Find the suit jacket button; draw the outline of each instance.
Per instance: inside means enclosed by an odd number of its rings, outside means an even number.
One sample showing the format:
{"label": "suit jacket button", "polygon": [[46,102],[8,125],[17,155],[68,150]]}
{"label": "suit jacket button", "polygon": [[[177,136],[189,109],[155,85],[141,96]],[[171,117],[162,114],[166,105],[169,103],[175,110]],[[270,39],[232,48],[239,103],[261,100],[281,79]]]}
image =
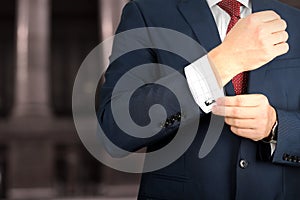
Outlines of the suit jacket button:
{"label": "suit jacket button", "polygon": [[288,154],[284,154],[283,156],[283,160],[287,161],[288,159]]}
{"label": "suit jacket button", "polygon": [[246,169],[247,168],[249,164],[247,160],[242,159],[242,161],[241,159],[239,165],[242,169]]}
{"label": "suit jacket button", "polygon": [[295,156],[291,156],[291,158],[293,162],[297,162],[297,157]]}
{"label": "suit jacket button", "polygon": [[175,117],[172,117],[171,120],[173,123],[177,120],[176,119]]}
{"label": "suit jacket button", "polygon": [[181,117],[181,113],[177,113],[176,116],[178,120],[181,119],[182,115]]}

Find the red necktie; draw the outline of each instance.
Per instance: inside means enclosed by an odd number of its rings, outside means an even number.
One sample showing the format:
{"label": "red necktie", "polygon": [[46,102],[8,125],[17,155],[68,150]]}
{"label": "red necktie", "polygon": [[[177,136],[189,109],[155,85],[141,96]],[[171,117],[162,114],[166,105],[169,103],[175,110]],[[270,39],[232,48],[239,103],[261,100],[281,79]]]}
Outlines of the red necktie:
{"label": "red necktie", "polygon": [[[234,0],[222,0],[222,1],[218,3],[218,6],[228,13],[230,15],[231,19],[227,29],[227,33],[231,30],[238,21],[240,18],[240,8],[241,4],[238,1]],[[247,89],[248,75],[246,72],[242,72],[234,77],[232,80],[233,86],[234,86],[234,90],[237,95],[241,94],[246,93]]]}

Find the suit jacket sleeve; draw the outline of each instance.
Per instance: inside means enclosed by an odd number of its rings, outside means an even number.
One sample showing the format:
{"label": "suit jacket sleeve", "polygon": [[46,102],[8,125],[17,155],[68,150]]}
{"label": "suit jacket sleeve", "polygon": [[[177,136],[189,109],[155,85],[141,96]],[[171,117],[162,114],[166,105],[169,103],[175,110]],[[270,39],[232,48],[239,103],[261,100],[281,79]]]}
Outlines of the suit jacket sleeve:
{"label": "suit jacket sleeve", "polygon": [[[157,134],[147,138],[141,138],[135,137],[125,132],[123,128],[118,126],[116,122],[111,108],[111,104],[115,97],[112,97],[113,91],[116,84],[121,77],[135,67],[144,64],[157,62],[157,49],[146,48],[127,53],[111,63],[106,72],[105,77],[105,82],[100,91],[100,104],[98,112],[98,119],[101,127],[105,134],[114,144],[123,149],[132,152],[145,147],[166,142],[175,135],[179,126],[192,123],[199,119],[199,117],[204,115],[195,102],[188,88],[186,80],[184,82],[183,68],[177,73],[165,74],[161,72],[159,68],[155,73],[157,77],[155,81],[151,84],[147,83],[142,86],[135,91],[125,90],[117,95],[122,96],[132,94],[129,105],[130,116],[135,123],[139,126],[145,126],[150,123],[149,110],[152,105],[158,104],[164,107],[167,118],[157,124],[153,130],[147,130],[150,134],[157,131]],[[144,17],[140,11],[136,2],[130,2],[125,6],[117,32],[119,33],[136,28],[147,27]],[[184,102],[179,102],[174,93],[165,87],[160,85],[160,83],[175,88],[181,88],[182,94],[185,98]],[[118,51],[124,48],[124,40],[115,40],[112,53],[112,57]],[[130,74],[131,79],[140,83],[145,81],[137,74]],[[112,156],[119,156],[118,152],[114,152],[108,145],[107,149]],[[139,41],[137,37],[136,41]],[[162,74],[161,76],[156,74]],[[179,75],[183,77],[178,77]],[[189,110],[189,112],[184,111]]]}
{"label": "suit jacket sleeve", "polygon": [[277,112],[279,125],[278,126],[278,137],[277,142],[276,149],[273,156],[273,162],[278,163],[295,166],[299,166],[300,168],[300,112],[282,110],[278,109]]}

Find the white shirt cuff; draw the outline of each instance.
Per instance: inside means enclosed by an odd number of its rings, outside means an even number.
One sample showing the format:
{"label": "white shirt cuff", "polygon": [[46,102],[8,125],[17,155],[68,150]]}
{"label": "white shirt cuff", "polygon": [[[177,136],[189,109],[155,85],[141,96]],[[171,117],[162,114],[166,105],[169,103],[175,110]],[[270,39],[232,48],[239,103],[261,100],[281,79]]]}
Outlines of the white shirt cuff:
{"label": "white shirt cuff", "polygon": [[274,153],[276,148],[276,144],[270,143],[271,149],[271,157]]}
{"label": "white shirt cuff", "polygon": [[193,97],[195,101],[198,105],[205,113],[209,113],[214,105],[217,98],[225,96],[223,88],[219,86],[218,82],[208,59],[207,54],[184,68],[185,73],[188,85]]}

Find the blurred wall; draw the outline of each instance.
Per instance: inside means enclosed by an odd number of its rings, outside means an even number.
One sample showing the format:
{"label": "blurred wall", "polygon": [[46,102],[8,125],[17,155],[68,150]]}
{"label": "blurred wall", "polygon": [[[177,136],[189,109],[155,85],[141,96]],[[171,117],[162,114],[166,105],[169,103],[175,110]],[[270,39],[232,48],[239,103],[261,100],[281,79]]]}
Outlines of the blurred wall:
{"label": "blurred wall", "polygon": [[[127,1],[109,0],[2,0],[0,8],[0,54],[0,175],[0,198],[19,199],[39,199],[61,197],[84,196],[136,196],[138,184],[138,176],[114,171],[101,164],[88,153],[79,140],[73,123],[71,110],[73,82],[80,64],[88,53],[105,38],[112,35],[119,21],[121,10]],[[121,189],[115,191],[116,187]]]}

